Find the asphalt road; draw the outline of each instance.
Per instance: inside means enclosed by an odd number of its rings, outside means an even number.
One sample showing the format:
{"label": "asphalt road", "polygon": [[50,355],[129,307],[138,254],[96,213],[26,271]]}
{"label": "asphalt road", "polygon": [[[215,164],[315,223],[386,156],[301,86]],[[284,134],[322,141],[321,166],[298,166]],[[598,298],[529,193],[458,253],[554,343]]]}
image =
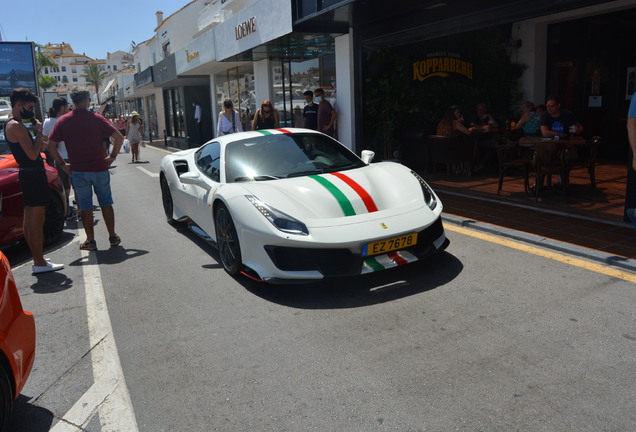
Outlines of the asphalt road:
{"label": "asphalt road", "polygon": [[[242,277],[232,278],[223,271],[216,250],[181,225],[171,226],[165,223],[157,174],[163,151],[146,147],[140,155],[145,164],[130,164],[126,154],[119,156],[112,180],[120,247],[110,248],[100,212],[95,213],[98,252],[89,253],[78,250],[85,236],[76,222],[69,222],[62,242],[46,252],[53,261],[67,264],[63,271],[38,277],[31,275],[28,251],[23,246],[7,251],[25,308],[34,313],[38,332],[35,366],[15,408],[11,431],[85,430],[196,431],[344,431],[394,430],[399,431],[636,430],[636,289],[631,282],[457,232],[447,231],[451,244],[447,251],[426,261],[370,275],[299,286],[269,285]],[[119,375],[117,389],[97,402],[80,429],[67,421],[99,381],[108,355],[107,338],[113,338],[125,381]],[[107,336],[94,326],[91,285],[102,287],[106,302],[97,304],[97,314],[107,312],[113,332]],[[132,425],[117,425],[108,404],[117,391],[127,390],[132,406],[110,404],[134,415]]]}

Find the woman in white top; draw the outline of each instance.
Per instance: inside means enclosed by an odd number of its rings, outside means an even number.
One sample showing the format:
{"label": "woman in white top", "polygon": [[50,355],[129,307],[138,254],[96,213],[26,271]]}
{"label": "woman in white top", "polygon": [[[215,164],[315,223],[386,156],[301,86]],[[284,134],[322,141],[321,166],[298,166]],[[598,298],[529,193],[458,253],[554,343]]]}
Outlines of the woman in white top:
{"label": "woman in white top", "polygon": [[139,114],[135,110],[131,114],[132,118],[126,123],[126,137],[130,143],[132,158],[133,163],[139,163],[139,147],[141,140],[141,123]]}
{"label": "woman in white top", "polygon": [[240,120],[238,113],[234,108],[232,100],[230,98],[226,98],[223,103],[223,110],[219,113],[219,117],[217,127],[217,137],[220,136],[237,132],[243,132],[242,126]]}
{"label": "woman in white top", "polygon": [[[63,115],[69,112],[68,102],[63,97],[59,97],[54,100],[50,109],[49,110],[49,118],[44,121],[43,126],[43,136],[48,143],[48,137],[51,133],[58,119]],[[66,216],[70,216],[73,212],[75,208],[68,205],[70,193],[71,180],[67,173],[61,167],[56,161],[55,163],[55,167],[62,182],[64,187],[68,211]],[[68,163],[68,155],[64,141],[62,141],[57,144],[57,149],[64,161]]]}

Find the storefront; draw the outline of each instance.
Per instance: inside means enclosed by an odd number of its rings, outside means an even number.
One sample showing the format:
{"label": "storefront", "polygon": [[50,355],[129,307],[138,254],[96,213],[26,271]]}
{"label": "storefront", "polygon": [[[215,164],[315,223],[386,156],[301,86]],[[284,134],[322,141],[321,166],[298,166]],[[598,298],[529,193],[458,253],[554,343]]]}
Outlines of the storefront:
{"label": "storefront", "polygon": [[202,118],[210,118],[212,112],[209,96],[209,76],[193,76],[181,77],[177,76],[176,55],[171,55],[154,65],[154,88],[160,88],[163,98],[163,115],[165,123],[165,128],[163,132],[169,146],[180,148],[190,148],[201,144],[213,137],[213,129],[210,122],[202,122],[202,128],[203,136],[199,136],[196,122],[194,101],[198,102],[201,108]]}
{"label": "storefront", "polygon": [[[138,99],[136,106],[140,109],[136,111],[142,116],[144,126],[144,135],[151,141],[162,138],[159,133],[161,125],[157,113],[156,91],[154,85],[153,67],[150,67],[145,70],[135,75],[134,81],[134,85],[127,86],[123,89],[126,94],[130,93],[134,98]],[[125,111],[130,112],[132,106],[128,106]]]}
{"label": "storefront", "polygon": [[[560,93],[564,100],[562,107],[573,111],[584,125],[586,134],[607,137],[605,157],[619,157],[626,154],[625,126],[624,121],[627,69],[634,66],[634,43],[631,35],[631,13],[624,12],[636,6],[635,1],[571,0],[556,2],[536,0],[503,4],[497,1],[420,2],[396,1],[390,9],[383,0],[369,0],[363,7],[353,7],[353,32],[355,36],[356,84],[356,136],[378,153],[391,157],[392,153],[383,150],[399,148],[399,132],[410,127],[419,127],[433,134],[446,106],[459,105],[464,116],[473,116],[478,102],[486,102],[490,112],[505,120],[516,121],[521,115],[519,102],[529,99],[540,105],[549,93]],[[462,84],[436,76],[413,85],[414,64],[440,53],[474,63],[473,79]],[[594,79],[600,83],[596,94],[591,93]],[[618,10],[623,11],[613,16],[602,16]]]}
{"label": "storefront", "polygon": [[[270,0],[257,2],[237,13],[213,29],[217,62],[251,62],[246,66],[229,68],[214,76],[218,112],[224,97],[231,97],[236,107],[240,105],[243,128],[250,130],[254,114],[265,100],[270,100],[278,113],[281,127],[303,127],[302,113],[305,103],[303,92],[321,87],[325,89],[327,100],[331,102],[338,113],[337,128],[346,145],[353,146],[352,125],[353,111],[347,108],[354,98],[350,90],[353,76],[350,59],[351,49],[347,25],[341,25],[336,32],[316,32],[317,25],[297,30],[292,23],[293,14],[292,3],[287,0]],[[342,57],[342,62],[336,62],[338,46]],[[329,31],[335,27],[330,24],[326,24]],[[343,83],[344,94],[338,85]],[[336,87],[340,96],[336,101]],[[336,66],[342,68],[341,73]]]}

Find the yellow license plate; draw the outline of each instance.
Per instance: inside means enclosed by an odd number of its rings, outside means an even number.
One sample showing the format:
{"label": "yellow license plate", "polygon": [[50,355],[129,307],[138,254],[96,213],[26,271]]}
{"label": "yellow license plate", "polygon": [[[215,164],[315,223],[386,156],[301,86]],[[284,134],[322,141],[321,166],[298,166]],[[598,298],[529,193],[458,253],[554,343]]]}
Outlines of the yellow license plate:
{"label": "yellow license plate", "polygon": [[413,246],[417,243],[417,233],[411,233],[401,236],[372,243],[364,244],[362,247],[362,257],[380,254]]}

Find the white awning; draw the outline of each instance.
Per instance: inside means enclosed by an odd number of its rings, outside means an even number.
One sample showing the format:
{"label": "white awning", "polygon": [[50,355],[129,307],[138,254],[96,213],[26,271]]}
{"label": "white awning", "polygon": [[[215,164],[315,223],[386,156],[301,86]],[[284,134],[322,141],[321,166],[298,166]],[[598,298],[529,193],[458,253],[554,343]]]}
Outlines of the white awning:
{"label": "white awning", "polygon": [[110,81],[103,90],[101,94],[102,97],[106,96],[105,95],[105,94],[114,82],[115,81],[114,79]]}

